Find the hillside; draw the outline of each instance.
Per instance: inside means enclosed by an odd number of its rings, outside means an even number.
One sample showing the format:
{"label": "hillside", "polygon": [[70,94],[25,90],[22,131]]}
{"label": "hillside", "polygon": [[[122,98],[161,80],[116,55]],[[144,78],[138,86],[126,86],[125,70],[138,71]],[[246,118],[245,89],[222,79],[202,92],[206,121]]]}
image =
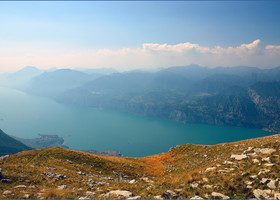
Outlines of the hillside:
{"label": "hillside", "polygon": [[[11,75],[20,79],[21,75],[27,84],[20,84],[17,88],[21,88],[25,85],[23,91],[32,95],[37,95],[47,97],[61,103],[92,108],[114,110],[146,116],[169,119],[186,123],[207,124],[253,128],[268,130],[276,132],[280,130],[280,88],[280,67],[269,69],[261,69],[253,67],[240,66],[238,67],[223,67],[209,68],[196,65],[189,65],[166,68],[156,72],[134,71],[119,73],[109,70],[108,73],[98,74],[98,70],[88,70],[92,72],[86,73],[75,70],[63,69],[42,73],[35,77],[36,70],[32,68],[27,68]],[[24,71],[32,69],[32,77],[28,82]]]}
{"label": "hillside", "polygon": [[280,135],[272,135],[272,136],[216,145],[198,145],[186,144],[171,148],[168,152],[157,155],[141,158],[113,157],[96,155],[55,147],[22,152],[11,156],[0,159],[0,168],[2,168],[2,175],[0,185],[0,199],[11,198],[15,199],[22,198],[49,198],[53,199],[62,198],[74,199],[97,198],[128,198],[132,199],[143,198],[150,199],[169,198],[205,198],[210,199],[214,198],[223,199],[233,198],[244,199],[255,198],[259,199],[278,198],[280,162],[279,152],[280,144]]}
{"label": "hillside", "polygon": [[[147,116],[163,118],[188,123],[213,124],[227,126],[233,126],[264,129],[274,131],[280,131],[279,115],[280,87],[280,68],[265,70],[249,67],[215,68],[211,69],[194,65],[183,67],[171,67],[154,73],[148,72],[137,72],[120,73],[101,77],[95,80],[90,81],[80,86],[67,91],[62,92],[54,99],[59,102],[81,106],[115,110]],[[256,101],[255,97],[259,97],[260,101]]]}
{"label": "hillside", "polygon": [[9,136],[0,129],[0,156],[9,154],[13,154],[24,150],[30,150],[31,148],[16,140]]}
{"label": "hillside", "polygon": [[0,78],[0,84],[1,86],[10,87],[18,89],[24,89],[26,86],[29,80],[43,73],[43,71],[38,69],[35,67],[28,66],[21,69],[20,70],[10,74],[8,73]]}
{"label": "hillside", "polygon": [[55,71],[49,72],[45,72],[43,73],[38,76],[34,77],[28,81],[26,88],[24,88],[24,91],[34,95],[38,95],[50,97],[54,97],[61,92],[74,88],[85,83],[90,80],[91,80],[91,76],[82,72],[69,69],[60,69]]}
{"label": "hillside", "polygon": [[57,135],[49,135],[37,134],[41,137],[38,138],[26,139],[13,136],[12,137],[17,140],[26,145],[35,149],[37,149],[49,147],[57,147],[70,148],[67,146],[63,145],[64,141],[65,140]]}

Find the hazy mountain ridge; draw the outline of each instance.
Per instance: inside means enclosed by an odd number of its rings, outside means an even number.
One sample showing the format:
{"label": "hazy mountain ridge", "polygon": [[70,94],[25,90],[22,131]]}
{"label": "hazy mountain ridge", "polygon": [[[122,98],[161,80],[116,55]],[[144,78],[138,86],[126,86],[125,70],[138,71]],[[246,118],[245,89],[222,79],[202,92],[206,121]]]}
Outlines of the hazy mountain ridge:
{"label": "hazy mountain ridge", "polygon": [[[89,82],[85,85],[61,94],[56,100],[60,102],[83,106],[111,109],[148,116],[164,118],[189,123],[200,123],[235,126],[255,128],[262,128],[275,131],[280,131],[278,113],[279,109],[279,90],[270,88],[278,88],[280,77],[279,68],[267,70],[261,70],[257,68],[242,67],[232,68],[218,68],[212,69],[195,66],[189,67],[177,67],[165,69],[155,73],[120,74],[112,76],[102,77],[96,80]],[[262,87],[266,87],[265,91],[272,91],[266,97],[266,101],[259,102],[259,104],[254,103],[250,91],[254,90],[261,91]],[[266,107],[265,115],[260,107]],[[259,95],[261,99],[264,98],[262,91]],[[194,71],[194,75],[190,72]]]}
{"label": "hazy mountain ridge", "polygon": [[41,70],[35,67],[27,66],[18,71],[13,73],[9,73],[1,74],[0,79],[0,86],[15,88],[34,95],[44,96],[54,98],[60,93],[82,85],[89,81],[96,79],[102,76],[112,74],[118,72],[112,69],[103,68],[99,69],[86,69],[82,68],[74,69],[57,69],[53,68],[48,70]]}
{"label": "hazy mountain ridge", "polygon": [[[221,67],[213,68],[201,67],[197,65],[192,65],[183,67],[172,67],[153,72],[134,71],[122,73],[114,73],[102,75],[90,75],[79,71],[63,69],[52,72],[46,72],[33,78],[28,82],[28,86],[24,91],[28,93],[49,97],[59,102],[81,106],[116,110],[148,116],[164,118],[189,123],[201,123],[244,127],[261,128],[276,131],[280,130],[278,110],[279,112],[279,93],[280,67],[269,69],[262,69],[251,67],[242,66],[238,67]],[[256,95],[260,101],[256,103]]]}
{"label": "hazy mountain ridge", "polygon": [[51,72],[45,72],[40,75],[30,79],[25,89],[23,90],[31,94],[50,97],[55,98],[57,94],[70,89],[76,87],[85,83],[93,78],[89,75],[82,72],[77,71],[68,69],[61,69]]}
{"label": "hazy mountain ridge", "polygon": [[18,89],[25,89],[25,88],[27,85],[29,80],[43,73],[43,71],[31,66],[27,66],[18,71],[17,71],[14,73],[6,73],[1,76],[0,81],[1,86],[10,87]]}

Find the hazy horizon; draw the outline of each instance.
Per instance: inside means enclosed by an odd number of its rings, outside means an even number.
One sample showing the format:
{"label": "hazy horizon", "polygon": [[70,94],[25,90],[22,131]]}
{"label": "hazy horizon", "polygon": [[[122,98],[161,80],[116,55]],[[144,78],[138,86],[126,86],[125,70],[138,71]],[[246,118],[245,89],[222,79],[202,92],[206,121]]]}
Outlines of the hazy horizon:
{"label": "hazy horizon", "polygon": [[0,71],[0,75],[5,73],[10,74],[15,73],[22,70],[29,68],[35,68],[44,72],[52,72],[58,70],[68,69],[78,71],[85,72],[86,74],[86,70],[97,70],[96,74],[97,72],[98,74],[98,70],[110,70],[115,71],[119,73],[123,73],[136,71],[151,72],[157,72],[161,70],[170,68],[175,67],[187,67],[194,66],[212,69],[219,68],[231,68],[246,67],[262,69],[272,69],[280,67],[280,63],[279,65],[267,68],[264,68],[256,66],[247,66],[243,65],[229,66],[203,66],[196,64],[191,64],[189,65],[183,65],[173,66],[159,67],[150,69],[144,68],[126,69],[120,70],[116,68],[110,67],[91,68],[75,67],[71,68],[63,67],[59,68],[55,67],[46,68],[42,68],[35,66],[24,66],[20,68],[15,69],[12,71]]}
{"label": "hazy horizon", "polygon": [[0,2],[0,23],[1,27],[0,38],[0,72],[7,71],[16,71],[25,66],[35,66],[40,69],[59,68],[112,68],[122,71],[138,69],[153,70],[157,68],[173,66],[183,66],[193,64],[212,67],[217,66],[255,66],[261,68],[272,68],[280,65],[280,28],[279,24],[280,18],[280,2],[275,1],[217,2],[135,2],[97,2]]}

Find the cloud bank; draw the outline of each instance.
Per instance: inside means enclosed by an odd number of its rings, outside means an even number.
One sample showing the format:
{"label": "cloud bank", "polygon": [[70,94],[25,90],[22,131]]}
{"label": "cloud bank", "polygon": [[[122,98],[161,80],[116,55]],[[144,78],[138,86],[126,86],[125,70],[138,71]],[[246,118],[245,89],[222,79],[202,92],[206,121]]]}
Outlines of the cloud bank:
{"label": "cloud bank", "polygon": [[0,49],[0,69],[4,70],[18,68],[28,65],[32,65],[41,68],[47,68],[51,67],[64,68],[85,67],[89,68],[112,67],[121,70],[137,69],[139,68],[150,69],[159,67],[163,67],[195,64],[213,67],[218,66],[236,66],[240,65],[255,66],[266,68],[272,67],[280,65],[280,45],[267,45],[263,47],[260,47],[261,40],[258,39],[248,44],[242,44],[236,47],[230,46],[225,48],[218,46],[211,48],[188,42],[171,45],[171,44],[144,43],[141,47],[135,48],[124,48],[115,50],[109,49],[102,49],[95,51],[89,51],[65,53],[61,52],[50,55],[45,55],[39,51],[27,52],[23,55],[9,56],[1,56],[1,51],[5,52],[5,48]]}

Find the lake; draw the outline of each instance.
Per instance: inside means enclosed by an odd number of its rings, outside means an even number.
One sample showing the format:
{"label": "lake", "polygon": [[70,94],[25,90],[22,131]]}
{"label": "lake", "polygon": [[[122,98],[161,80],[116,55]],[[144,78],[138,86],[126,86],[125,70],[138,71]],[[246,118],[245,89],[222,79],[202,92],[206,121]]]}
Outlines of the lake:
{"label": "lake", "polygon": [[262,130],[209,125],[191,124],[185,124],[168,120],[141,116],[114,111],[102,110],[97,110],[60,104],[46,98],[28,95],[22,92],[16,90],[4,88],[0,88],[0,128],[8,134],[24,138],[34,138],[41,134],[57,135],[65,139],[65,145],[77,150],[89,150],[87,149],[120,151],[124,156],[139,157],[156,154],[168,151],[170,147],[185,143],[202,144],[214,144],[235,141],[264,136],[273,134]]}

